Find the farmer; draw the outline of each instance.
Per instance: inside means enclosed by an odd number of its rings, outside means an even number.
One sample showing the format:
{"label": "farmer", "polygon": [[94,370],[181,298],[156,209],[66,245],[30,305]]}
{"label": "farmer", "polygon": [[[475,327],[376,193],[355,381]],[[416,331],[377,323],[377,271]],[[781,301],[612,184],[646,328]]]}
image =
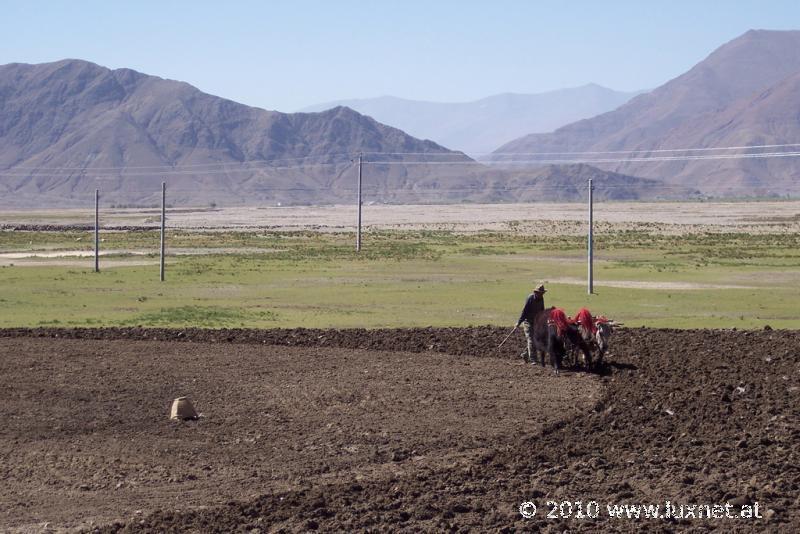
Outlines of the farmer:
{"label": "farmer", "polygon": [[541,284],[534,289],[533,293],[528,296],[518,321],[516,327],[522,325],[527,341],[527,349],[520,354],[527,364],[532,361],[534,357],[533,348],[533,333],[532,329],[535,315],[544,310],[544,294],[546,290],[543,284]]}

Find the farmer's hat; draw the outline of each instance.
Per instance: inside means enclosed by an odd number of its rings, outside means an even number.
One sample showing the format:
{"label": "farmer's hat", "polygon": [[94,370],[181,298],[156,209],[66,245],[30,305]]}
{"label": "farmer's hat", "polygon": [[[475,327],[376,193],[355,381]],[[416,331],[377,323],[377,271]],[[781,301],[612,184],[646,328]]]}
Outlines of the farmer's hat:
{"label": "farmer's hat", "polygon": [[539,286],[535,288],[534,292],[543,293],[547,292],[543,284],[540,284]]}

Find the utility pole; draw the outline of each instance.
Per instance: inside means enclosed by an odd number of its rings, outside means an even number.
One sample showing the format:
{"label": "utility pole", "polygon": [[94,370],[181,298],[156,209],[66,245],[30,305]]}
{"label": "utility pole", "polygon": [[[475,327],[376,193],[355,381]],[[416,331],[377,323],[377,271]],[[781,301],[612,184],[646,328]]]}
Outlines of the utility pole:
{"label": "utility pole", "polygon": [[162,181],[162,192],[161,215],[160,249],[160,281],[165,281],[165,210],[166,188],[166,183]]}
{"label": "utility pole", "polygon": [[99,273],[99,189],[95,189],[95,214],[94,237],[94,271]]}
{"label": "utility pole", "polygon": [[356,245],[356,251],[361,252],[362,216],[362,167],[363,153],[359,153],[358,166],[358,183],[357,190],[358,200],[357,198],[358,206],[357,238]]}
{"label": "utility pole", "polygon": [[592,179],[588,179],[589,199],[589,219],[588,242],[588,293],[589,295],[593,294],[593,186]]}

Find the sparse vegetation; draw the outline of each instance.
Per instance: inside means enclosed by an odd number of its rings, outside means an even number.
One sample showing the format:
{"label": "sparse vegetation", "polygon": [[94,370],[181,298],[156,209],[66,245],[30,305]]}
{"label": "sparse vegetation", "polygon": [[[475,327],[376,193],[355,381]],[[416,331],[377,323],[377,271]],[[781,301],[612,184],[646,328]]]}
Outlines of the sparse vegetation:
{"label": "sparse vegetation", "polygon": [[119,322],[120,326],[134,325],[151,326],[187,326],[206,327],[241,326],[255,319],[261,321],[271,321],[276,319],[276,314],[269,311],[248,311],[238,308],[232,308],[208,306],[179,306],[177,307],[164,307],[156,311],[147,312]]}
{"label": "sparse vegetation", "polygon": [[[698,233],[676,236],[643,229],[632,231],[602,231],[596,236],[595,296],[586,295],[585,237],[574,235],[529,236],[514,232],[481,232],[467,235],[446,231],[375,231],[365,234],[362,254],[355,253],[353,233],[287,232],[169,232],[167,281],[158,282],[158,232],[104,232],[104,249],[153,251],[135,258],[150,265],[117,266],[129,259],[123,255],[102,258],[100,274],[91,272],[91,258],[72,260],[86,267],[52,265],[48,259],[37,260],[40,267],[17,266],[0,269],[1,326],[112,325],[237,327],[310,326],[317,327],[512,324],[523,297],[535,280],[550,280],[548,303],[561,306],[571,313],[585,305],[633,325],[685,327],[799,327],[794,304],[800,294],[800,236],[793,234]],[[4,232],[0,232],[0,251],[55,250],[92,250],[86,232]],[[192,255],[174,255],[175,251],[191,251]]]}

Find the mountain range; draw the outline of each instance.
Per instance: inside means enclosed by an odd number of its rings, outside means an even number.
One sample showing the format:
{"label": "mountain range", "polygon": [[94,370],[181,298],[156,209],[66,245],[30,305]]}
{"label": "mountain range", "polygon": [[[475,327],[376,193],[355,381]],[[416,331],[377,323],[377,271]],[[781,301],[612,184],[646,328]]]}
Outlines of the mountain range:
{"label": "mountain range", "polygon": [[[599,179],[611,174],[590,167],[548,167],[527,172],[488,169],[464,155],[427,140],[420,140],[341,105],[318,113],[282,113],[250,107],[203,92],[186,83],[150,76],[128,69],[111,70],[79,59],[37,65],[11,64],[0,66],[0,189],[0,203],[16,207],[36,207],[85,205],[98,187],[105,202],[120,205],[154,205],[160,200],[161,181],[167,182],[169,201],[174,205],[292,204],[353,202],[356,195],[356,154],[364,152],[364,189],[366,201],[405,202],[501,201],[518,199],[536,189],[535,181],[558,175],[562,181],[585,180],[587,173]],[[525,191],[508,186],[528,179]],[[619,189],[609,191],[610,195],[631,195]]]}
{"label": "mountain range", "polygon": [[149,205],[159,202],[161,181],[166,181],[172,205],[353,203],[355,195],[358,153],[363,153],[364,200],[379,202],[484,202],[538,200],[577,200],[586,197],[586,181],[593,178],[598,198],[657,199],[709,196],[781,196],[800,193],[800,172],[796,166],[800,132],[800,31],[753,30],[722,46],[681,76],[612,110],[560,127],[553,132],[527,134],[498,148],[488,161],[478,161],[431,140],[422,140],[342,105],[321,112],[283,113],[251,107],[205,93],[188,84],[123,69],[112,70],[78,59],[35,65],[17,63],[0,66],[0,204],[13,207],[84,206],[97,187],[107,203]]}
{"label": "mountain range", "polygon": [[379,121],[396,127],[418,138],[430,139],[444,146],[461,151],[474,157],[486,155],[498,147],[523,135],[535,132],[548,132],[575,121],[591,117],[616,108],[641,92],[619,92],[594,84],[582,86],[534,94],[504,93],[469,102],[452,103],[411,100],[390,96],[384,96],[376,98],[343,100],[316,105],[300,110],[306,112],[323,111],[338,106],[346,106]]}
{"label": "mountain range", "polygon": [[0,170],[3,186],[19,202],[61,202],[99,188],[123,202],[156,200],[162,179],[168,181],[172,198],[178,201],[243,203],[254,197],[287,202],[308,202],[309,191],[323,191],[321,197],[336,197],[336,177],[357,152],[405,152],[447,154],[455,161],[470,159],[429,141],[422,141],[342,106],[320,113],[287,114],[254,108],[201,92],[189,84],[150,76],[127,69],[111,70],[82,60],[66,60],[42,65],[12,64],[0,66]]}
{"label": "mountain range", "polygon": [[[733,158],[725,156],[744,153],[742,149],[719,149],[730,147],[794,144],[800,141],[800,31],[751,30],[719,48],[684,74],[645,94],[639,95],[615,110],[559,128],[550,133],[526,135],[497,149],[495,159],[506,160],[517,154],[528,160],[532,154],[568,153],[561,157],[566,160],[577,157],[569,153],[606,152],[598,155],[583,154],[585,162],[613,171],[699,189],[707,193],[723,196],[798,194],[800,174],[795,157],[761,157]],[[782,146],[745,151],[753,154],[781,150]],[[674,159],[682,156],[704,156],[698,160]],[[596,159],[613,160],[603,163],[592,161]],[[694,148],[689,153],[679,149]]]}

